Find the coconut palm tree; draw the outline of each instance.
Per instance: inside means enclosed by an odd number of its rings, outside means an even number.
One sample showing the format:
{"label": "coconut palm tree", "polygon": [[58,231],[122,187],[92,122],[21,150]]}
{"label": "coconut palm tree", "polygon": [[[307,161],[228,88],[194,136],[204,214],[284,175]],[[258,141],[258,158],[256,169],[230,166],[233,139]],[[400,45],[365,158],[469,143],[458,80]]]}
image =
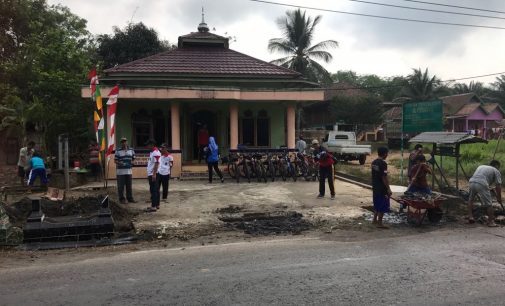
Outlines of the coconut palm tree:
{"label": "coconut palm tree", "polygon": [[485,88],[483,84],[484,83],[471,81],[469,84],[461,83],[457,83],[453,85],[453,92],[456,94],[474,93],[478,95],[479,96],[483,96],[485,93]]}
{"label": "coconut palm tree", "polygon": [[423,73],[420,68],[418,69],[413,69],[413,73],[407,77],[408,82],[406,86],[402,88],[401,96],[409,98],[412,100],[421,101],[425,101],[433,99],[441,95],[443,90],[443,92],[447,91],[445,86],[442,86],[440,79],[437,78],[436,75],[430,76],[427,67]]}
{"label": "coconut palm tree", "polygon": [[288,68],[292,69],[304,75],[307,79],[318,82],[331,82],[331,74],[320,64],[315,60],[321,60],[327,64],[332,60],[332,56],[326,49],[338,47],[338,42],[333,40],[328,40],[320,42],[314,45],[312,43],[316,25],[321,21],[322,16],[318,15],[313,19],[299,9],[292,11],[287,11],[285,16],[281,17],[276,21],[283,33],[283,37],[270,39],[268,46],[269,52],[280,52],[287,56],[272,61],[272,63]]}

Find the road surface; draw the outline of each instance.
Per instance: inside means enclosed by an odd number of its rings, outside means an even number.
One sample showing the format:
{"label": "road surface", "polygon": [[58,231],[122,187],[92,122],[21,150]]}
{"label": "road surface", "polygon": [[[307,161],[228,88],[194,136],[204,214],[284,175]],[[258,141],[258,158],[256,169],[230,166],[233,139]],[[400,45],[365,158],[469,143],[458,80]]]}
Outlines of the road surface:
{"label": "road surface", "polygon": [[395,305],[505,305],[505,229],[478,228],[441,230],[409,236],[343,243],[335,233],[319,237],[278,239],[194,247],[126,252],[105,256],[94,255],[89,258],[74,260],[71,255],[63,256],[59,263],[33,263],[25,267],[0,269],[0,305],[281,305]]}

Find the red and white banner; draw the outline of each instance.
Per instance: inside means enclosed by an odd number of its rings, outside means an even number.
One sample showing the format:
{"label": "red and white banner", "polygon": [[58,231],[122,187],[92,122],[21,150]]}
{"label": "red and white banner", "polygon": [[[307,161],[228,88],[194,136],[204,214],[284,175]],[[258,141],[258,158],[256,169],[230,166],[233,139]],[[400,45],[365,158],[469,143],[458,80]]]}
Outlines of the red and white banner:
{"label": "red and white banner", "polygon": [[90,79],[90,83],[91,95],[92,99],[95,100],[95,97],[96,85],[99,84],[96,68],[92,68],[88,74],[88,78]]}
{"label": "red and white banner", "polygon": [[108,148],[106,153],[106,157],[107,156],[111,155],[115,148],[115,116],[117,105],[117,100],[119,92],[119,88],[116,84],[113,88],[108,95],[109,98],[107,104],[107,112],[108,120],[110,123],[110,129],[108,137]]}

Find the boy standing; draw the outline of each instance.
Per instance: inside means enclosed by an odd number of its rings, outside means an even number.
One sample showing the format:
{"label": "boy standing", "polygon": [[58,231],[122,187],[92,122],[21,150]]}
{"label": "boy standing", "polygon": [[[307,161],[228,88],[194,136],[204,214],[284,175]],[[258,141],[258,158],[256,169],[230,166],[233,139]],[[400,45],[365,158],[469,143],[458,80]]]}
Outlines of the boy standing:
{"label": "boy standing", "polygon": [[148,161],[147,166],[147,173],[150,190],[151,198],[151,206],[146,209],[147,212],[153,212],[157,211],[160,207],[160,200],[159,189],[157,181],[157,174],[159,165],[159,161],[161,154],[157,147],[154,145],[156,144],[154,140],[151,139],[146,142],[146,145],[150,152]]}
{"label": "boy standing", "polygon": [[374,214],[373,223],[377,225],[378,228],[387,229],[388,227],[383,224],[383,217],[384,213],[388,213],[390,210],[390,197],[392,194],[389,184],[388,175],[386,159],[388,155],[388,149],[384,147],[380,147],[378,150],[378,158],[372,162],[372,178],[373,198]]}
{"label": "boy standing", "polygon": [[36,152],[34,152],[31,158],[30,163],[30,167],[31,169],[29,174],[28,183],[28,193],[31,193],[31,189],[36,179],[39,175],[43,186],[47,185],[48,181],[44,162],[40,155]]}
{"label": "boy standing", "polygon": [[157,178],[158,190],[162,185],[162,201],[165,203],[168,195],[169,182],[170,178],[171,168],[173,165],[173,156],[169,153],[167,144],[162,144],[160,148],[161,150],[161,156],[159,160],[158,174]]}

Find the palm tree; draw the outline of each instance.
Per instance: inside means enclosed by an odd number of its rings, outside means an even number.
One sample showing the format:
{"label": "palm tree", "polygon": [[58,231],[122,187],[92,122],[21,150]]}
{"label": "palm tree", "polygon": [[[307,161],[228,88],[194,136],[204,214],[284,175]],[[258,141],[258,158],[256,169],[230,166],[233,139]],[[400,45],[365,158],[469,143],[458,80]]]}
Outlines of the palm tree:
{"label": "palm tree", "polygon": [[425,101],[433,99],[439,96],[442,91],[446,92],[446,87],[441,85],[441,81],[434,75],[430,78],[427,67],[423,73],[420,68],[418,69],[413,69],[413,73],[407,77],[408,82],[406,86],[403,87],[401,96],[409,98],[412,100],[421,101]]}
{"label": "palm tree", "polygon": [[331,76],[329,72],[315,60],[321,60],[328,64],[332,59],[332,55],[325,49],[338,47],[338,42],[333,40],[328,40],[320,42],[311,46],[316,26],[320,21],[322,16],[318,15],[313,19],[299,9],[292,11],[287,11],[285,16],[278,19],[277,22],[279,27],[282,31],[284,37],[270,39],[268,46],[269,52],[279,52],[288,56],[274,60],[271,63],[292,69],[304,75],[307,79],[318,82],[331,82]]}
{"label": "palm tree", "polygon": [[474,93],[478,95],[479,96],[481,96],[485,94],[485,89],[483,84],[484,83],[471,81],[469,84],[462,83],[458,83],[454,84],[453,88],[453,92],[456,94]]}

